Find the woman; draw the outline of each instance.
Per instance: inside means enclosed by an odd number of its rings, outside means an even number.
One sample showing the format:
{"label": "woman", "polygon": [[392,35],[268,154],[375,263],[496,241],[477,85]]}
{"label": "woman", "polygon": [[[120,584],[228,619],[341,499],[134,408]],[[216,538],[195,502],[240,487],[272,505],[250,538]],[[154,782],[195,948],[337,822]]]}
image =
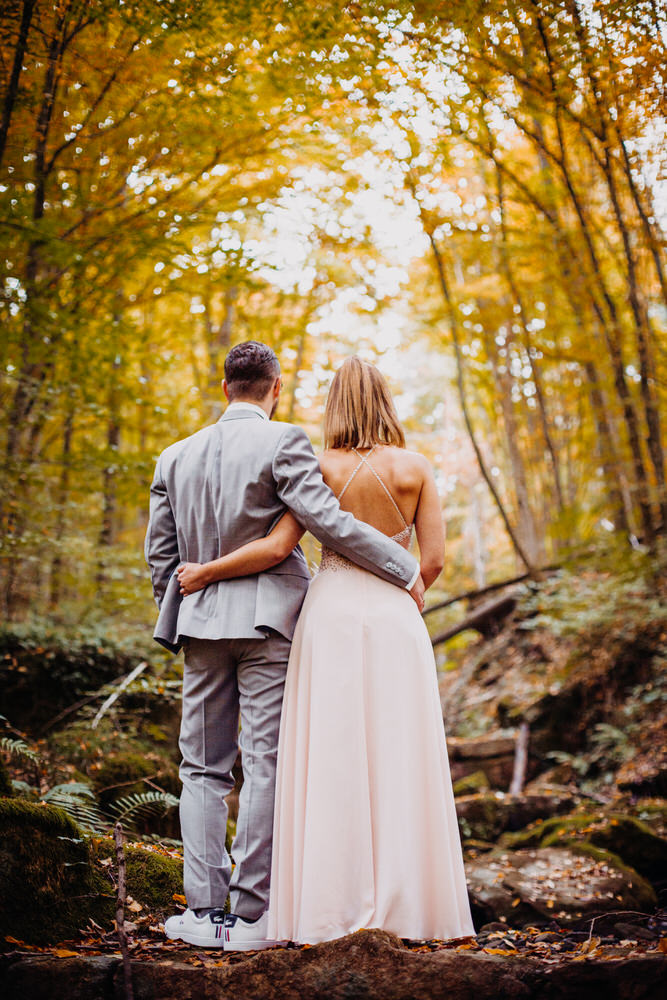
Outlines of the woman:
{"label": "woman", "polygon": [[[281,718],[268,933],[271,938],[311,944],[339,937],[363,927],[379,927],[405,938],[450,938],[473,934],[432,649],[424,622],[409,594],[324,547],[320,569],[308,591],[293,640]],[[346,360],[332,382],[324,417],[325,451],[320,460],[323,478],[338,497],[341,507],[408,547],[415,527],[425,588],[431,585],[441,570],[444,541],[439,500],[430,467],[424,457],[408,452],[387,385],[375,367],[355,357]],[[285,559],[304,531],[288,512],[268,535],[206,565],[186,563],[178,570],[182,593],[189,594],[215,580],[259,572]]]}

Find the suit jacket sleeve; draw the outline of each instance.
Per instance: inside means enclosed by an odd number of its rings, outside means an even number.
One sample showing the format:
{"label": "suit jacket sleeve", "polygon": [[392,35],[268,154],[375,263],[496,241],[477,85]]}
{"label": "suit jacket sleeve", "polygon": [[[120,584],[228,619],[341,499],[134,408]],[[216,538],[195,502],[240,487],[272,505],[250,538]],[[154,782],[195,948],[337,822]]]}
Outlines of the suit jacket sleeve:
{"label": "suit jacket sleeve", "polygon": [[149,522],[145,542],[145,556],[151,572],[154,597],[160,608],[169,580],[180,561],[176,524],[166,487],[162,477],[160,456],[157,463],[150,491],[150,509]]}
{"label": "suit jacket sleeve", "polygon": [[273,460],[273,472],[279,496],[303,526],[328,547],[342,554],[357,564],[394,584],[405,587],[415,576],[417,565],[414,556],[390,538],[341,509],[333,493],[325,483],[308,437],[300,428],[289,425],[281,438]]}

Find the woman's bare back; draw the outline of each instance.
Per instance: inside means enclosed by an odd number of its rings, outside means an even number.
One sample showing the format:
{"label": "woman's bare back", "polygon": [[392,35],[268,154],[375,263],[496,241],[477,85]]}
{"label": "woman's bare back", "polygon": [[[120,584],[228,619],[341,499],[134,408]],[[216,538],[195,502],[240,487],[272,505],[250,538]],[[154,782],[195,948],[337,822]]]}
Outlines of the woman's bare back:
{"label": "woman's bare back", "polygon": [[414,522],[424,481],[426,461],[422,456],[394,446],[377,446],[373,449],[344,450],[332,448],[322,454],[320,463],[325,481],[340,500],[342,508],[391,537]]}
{"label": "woman's bare back", "polygon": [[399,447],[380,445],[372,449],[329,449],[320,456],[320,466],[326,483],[341,500],[341,507],[390,537],[395,536],[404,531],[407,525],[414,524],[420,552],[420,565],[426,587],[430,586],[442,569],[444,556],[444,530],[441,507],[432,471],[428,462],[423,456]]}

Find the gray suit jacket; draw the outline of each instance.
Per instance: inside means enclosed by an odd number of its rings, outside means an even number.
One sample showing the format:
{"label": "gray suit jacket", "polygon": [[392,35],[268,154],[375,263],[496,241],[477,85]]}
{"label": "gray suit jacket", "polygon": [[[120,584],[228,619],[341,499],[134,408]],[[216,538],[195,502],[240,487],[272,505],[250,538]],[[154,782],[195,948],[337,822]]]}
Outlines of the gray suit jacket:
{"label": "gray suit jacket", "polygon": [[291,639],[310,578],[305,558],[299,546],[280,564],[260,574],[215,583],[182,599],[175,570],[182,561],[205,562],[226,554],[251,540],[267,535],[287,509],[323,543],[390,582],[405,587],[418,567],[413,556],[391,539],[342,510],[330,489],[325,484],[307,435],[294,425],[264,420],[255,410],[236,408],[225,413],[218,422],[167,448],[159,457],[151,489],[150,516],[145,546],[159,615],[153,638],[176,653],[187,636],[212,639],[260,637],[270,628]]}

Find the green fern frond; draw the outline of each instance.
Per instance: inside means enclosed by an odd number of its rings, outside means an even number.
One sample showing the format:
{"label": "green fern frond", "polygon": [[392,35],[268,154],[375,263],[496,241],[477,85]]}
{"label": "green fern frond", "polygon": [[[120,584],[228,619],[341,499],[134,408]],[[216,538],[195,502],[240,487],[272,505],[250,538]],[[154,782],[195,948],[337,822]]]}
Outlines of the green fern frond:
{"label": "green fern frond", "polygon": [[22,739],[11,739],[3,736],[0,740],[0,750],[1,750],[13,756],[21,757],[29,760],[34,763],[39,763],[39,758],[35,751],[30,748]]}
{"label": "green fern frond", "polygon": [[179,799],[171,793],[154,790],[138,793],[118,799],[108,807],[108,812],[113,815],[115,822],[122,822],[126,824],[133,818],[143,814],[153,815],[166,813],[169,809],[177,807],[179,803]]}
{"label": "green fern frond", "polygon": [[67,784],[62,784],[52,787],[43,797],[44,801],[63,810],[84,830],[97,833],[102,832],[107,828],[108,824],[100,810],[92,790],[88,785],[82,782],[74,782]]}

